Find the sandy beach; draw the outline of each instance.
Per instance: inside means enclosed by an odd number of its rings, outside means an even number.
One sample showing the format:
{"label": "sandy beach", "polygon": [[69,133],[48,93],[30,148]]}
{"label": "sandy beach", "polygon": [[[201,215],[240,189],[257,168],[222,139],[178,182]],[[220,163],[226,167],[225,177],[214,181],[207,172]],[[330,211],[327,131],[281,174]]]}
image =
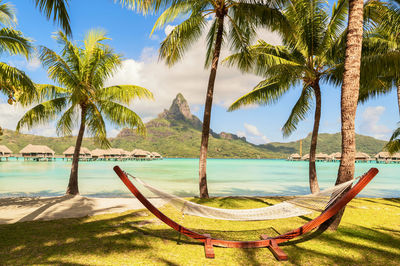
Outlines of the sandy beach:
{"label": "sandy beach", "polygon": [[[107,213],[125,212],[125,211],[144,208],[142,204],[135,198],[92,198],[80,196],[69,196],[54,197],[26,197],[0,198],[0,224],[6,224],[29,221],[40,220],[50,220],[66,218],[73,218],[97,215]],[[164,202],[158,199],[155,199],[151,202],[158,207],[162,206]]]}

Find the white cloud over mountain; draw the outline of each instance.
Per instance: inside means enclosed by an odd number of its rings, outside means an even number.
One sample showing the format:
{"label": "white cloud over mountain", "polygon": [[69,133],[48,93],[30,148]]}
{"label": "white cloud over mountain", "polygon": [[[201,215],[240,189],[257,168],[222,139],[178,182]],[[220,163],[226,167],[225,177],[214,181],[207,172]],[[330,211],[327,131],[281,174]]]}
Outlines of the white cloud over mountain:
{"label": "white cloud over mountain", "polygon": [[387,127],[387,126],[380,123],[380,120],[386,109],[384,106],[370,106],[372,107],[367,107],[363,113],[362,112],[362,117],[361,122],[359,127],[360,131],[360,133],[374,136],[375,138],[387,140],[391,134],[392,130]]}

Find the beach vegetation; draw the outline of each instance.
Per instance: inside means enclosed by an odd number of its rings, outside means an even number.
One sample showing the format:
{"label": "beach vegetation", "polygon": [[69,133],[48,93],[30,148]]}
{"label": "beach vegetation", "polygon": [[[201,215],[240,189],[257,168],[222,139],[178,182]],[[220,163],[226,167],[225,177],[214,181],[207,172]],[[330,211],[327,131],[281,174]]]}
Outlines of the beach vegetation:
{"label": "beach vegetation", "polygon": [[[279,263],[266,248],[243,249],[214,247],[215,259],[205,259],[203,245],[192,239],[182,236],[166,225],[162,223],[146,210],[134,210],[122,213],[107,214],[90,217],[63,219],[48,221],[34,221],[0,225],[0,261],[6,265],[29,265],[33,264],[48,265],[197,265],[275,265]],[[400,258],[400,225],[397,221],[400,204],[400,200],[395,198],[356,198],[350,202],[341,226],[337,232],[312,232],[304,237],[286,243],[280,247],[289,255],[289,260],[283,264],[292,265],[397,265]],[[160,210],[173,219],[196,231],[210,233],[213,237],[238,240],[259,240],[260,233],[275,236],[298,227],[310,220],[312,215],[278,220],[243,222],[216,220],[182,215],[167,204]],[[279,198],[233,198],[193,199],[195,202],[219,208],[247,209],[265,207],[285,199]],[[41,214],[36,211],[30,216]]]}
{"label": "beach vegetation", "polygon": [[[22,32],[15,29],[14,28],[17,22],[14,8],[10,3],[6,3],[2,0],[0,0],[0,23],[2,27],[0,29],[0,53],[7,53],[10,55],[19,55],[24,56],[28,61],[33,51],[33,48],[31,40],[25,37]],[[35,97],[36,93],[35,85],[25,73],[25,72],[4,62],[0,62],[0,93],[6,95],[8,99],[7,103],[11,104],[18,102],[24,105],[29,104],[31,99]]]}
{"label": "beach vegetation", "polygon": [[[348,7],[346,0],[340,0],[333,6],[331,14],[327,11],[328,3],[317,0],[291,0],[284,9],[282,13],[287,23],[285,30],[280,32],[282,40],[282,45],[274,45],[260,39],[257,44],[251,46],[245,51],[240,54],[231,55],[224,61],[229,65],[238,67],[242,71],[254,73],[265,78],[253,90],[238,99],[229,107],[229,111],[236,110],[244,106],[255,104],[269,105],[274,104],[293,88],[299,88],[301,93],[282,129],[283,135],[289,137],[297,128],[298,123],[306,118],[315,103],[314,116],[314,122],[311,139],[309,163],[309,183],[311,192],[315,193],[319,191],[316,168],[315,164],[322,105],[321,95],[324,83],[330,83],[336,85],[337,79],[337,72],[343,65],[343,45]],[[243,60],[243,53],[248,53],[247,60]]]}
{"label": "beach vegetation", "polygon": [[173,28],[166,38],[162,42],[159,51],[160,58],[164,59],[167,65],[171,66],[182,59],[185,53],[191,46],[196,41],[206,32],[207,36],[206,50],[205,67],[210,69],[203,120],[200,150],[199,169],[199,189],[201,198],[208,198],[208,194],[206,168],[206,162],[209,143],[211,114],[215,83],[220,57],[221,50],[224,44],[228,44],[232,51],[245,51],[255,37],[257,27],[263,25],[275,25],[275,27],[282,26],[282,17],[277,9],[281,1],[271,1],[267,2],[253,1],[241,1],[221,0],[213,1],[209,0],[193,1],[163,1],[153,1],[154,5],[153,10],[166,8],[155,23],[154,30],[183,17],[183,22]]}
{"label": "beach vegetation", "polygon": [[104,30],[90,30],[86,35],[82,46],[74,43],[60,30],[54,37],[63,48],[60,55],[45,46],[40,48],[40,59],[43,65],[47,69],[49,77],[58,85],[45,84],[37,85],[39,97],[38,103],[25,113],[17,124],[17,132],[25,127],[29,129],[35,126],[57,120],[56,128],[58,136],[71,136],[75,126],[79,126],[74,152],[70,177],[66,194],[79,194],[78,183],[78,168],[79,154],[84,134],[92,136],[97,145],[107,148],[111,146],[107,138],[106,119],[116,126],[134,128],[138,133],[145,134],[145,126],[140,117],[127,106],[135,99],[153,99],[152,93],[143,87],[132,85],[125,85],[105,86],[106,80],[112,76],[121,64],[121,55],[114,52],[113,48],[105,43],[108,39]]}

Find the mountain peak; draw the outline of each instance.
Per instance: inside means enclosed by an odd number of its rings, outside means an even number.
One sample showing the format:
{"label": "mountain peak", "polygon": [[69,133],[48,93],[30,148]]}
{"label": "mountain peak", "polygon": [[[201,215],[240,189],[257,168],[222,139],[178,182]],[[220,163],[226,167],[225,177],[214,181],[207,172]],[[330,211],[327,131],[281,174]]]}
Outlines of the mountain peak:
{"label": "mountain peak", "polygon": [[168,113],[176,119],[180,120],[184,120],[188,119],[190,120],[194,117],[191,113],[190,108],[187,101],[181,93],[178,93],[176,97],[173,101],[168,111]]}

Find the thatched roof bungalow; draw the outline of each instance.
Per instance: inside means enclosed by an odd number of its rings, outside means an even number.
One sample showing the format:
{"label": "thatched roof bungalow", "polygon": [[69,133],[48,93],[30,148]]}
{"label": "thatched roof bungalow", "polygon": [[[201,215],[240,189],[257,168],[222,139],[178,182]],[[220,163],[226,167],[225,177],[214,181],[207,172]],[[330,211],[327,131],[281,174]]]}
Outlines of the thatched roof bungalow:
{"label": "thatched roof bungalow", "polygon": [[146,158],[150,157],[149,153],[150,152],[139,149],[135,149],[131,152],[131,156],[137,158]]}
{"label": "thatched roof bungalow", "polygon": [[332,159],[330,160],[341,160],[342,154],[339,152],[335,152],[337,153],[333,153],[330,155],[328,156]]}
{"label": "thatched roof bungalow", "polygon": [[307,161],[308,161],[310,156],[308,155],[310,154],[308,154],[304,155],[301,159]]}
{"label": "thatched roof bungalow", "polygon": [[371,159],[369,155],[365,153],[361,152],[356,152],[355,156],[355,160],[358,161],[369,161]]}
{"label": "thatched roof bungalow", "polygon": [[293,161],[297,160],[301,160],[302,159],[300,155],[296,153],[295,154],[291,154],[288,159]]}
{"label": "thatched roof bungalow", "polygon": [[10,157],[12,153],[12,152],[9,148],[4,145],[0,145],[0,157]]}
{"label": "thatched roof bungalow", "polygon": [[391,156],[392,161],[396,162],[400,162],[400,153],[396,153]]}
{"label": "thatched roof bungalow", "polygon": [[380,152],[373,157],[377,160],[386,160],[391,158],[391,155],[387,152]]}
{"label": "thatched roof bungalow", "polygon": [[316,154],[315,159],[318,161],[327,160],[331,157],[327,154],[323,153],[320,153]]}
{"label": "thatched roof bungalow", "polygon": [[155,158],[159,159],[163,157],[158,153],[156,152],[152,152],[152,156]]}
{"label": "thatched roof bungalow", "polygon": [[[90,150],[84,147],[81,147],[80,150],[79,158],[91,158],[92,156],[92,155]],[[70,146],[67,150],[63,152],[64,157],[67,158],[72,158],[75,150],[75,148],[74,146]]]}
{"label": "thatched roof bungalow", "polygon": [[43,145],[36,145],[28,144],[27,146],[23,148],[20,152],[21,153],[23,157],[38,157],[49,158],[53,158],[55,154],[55,152],[47,146]]}

